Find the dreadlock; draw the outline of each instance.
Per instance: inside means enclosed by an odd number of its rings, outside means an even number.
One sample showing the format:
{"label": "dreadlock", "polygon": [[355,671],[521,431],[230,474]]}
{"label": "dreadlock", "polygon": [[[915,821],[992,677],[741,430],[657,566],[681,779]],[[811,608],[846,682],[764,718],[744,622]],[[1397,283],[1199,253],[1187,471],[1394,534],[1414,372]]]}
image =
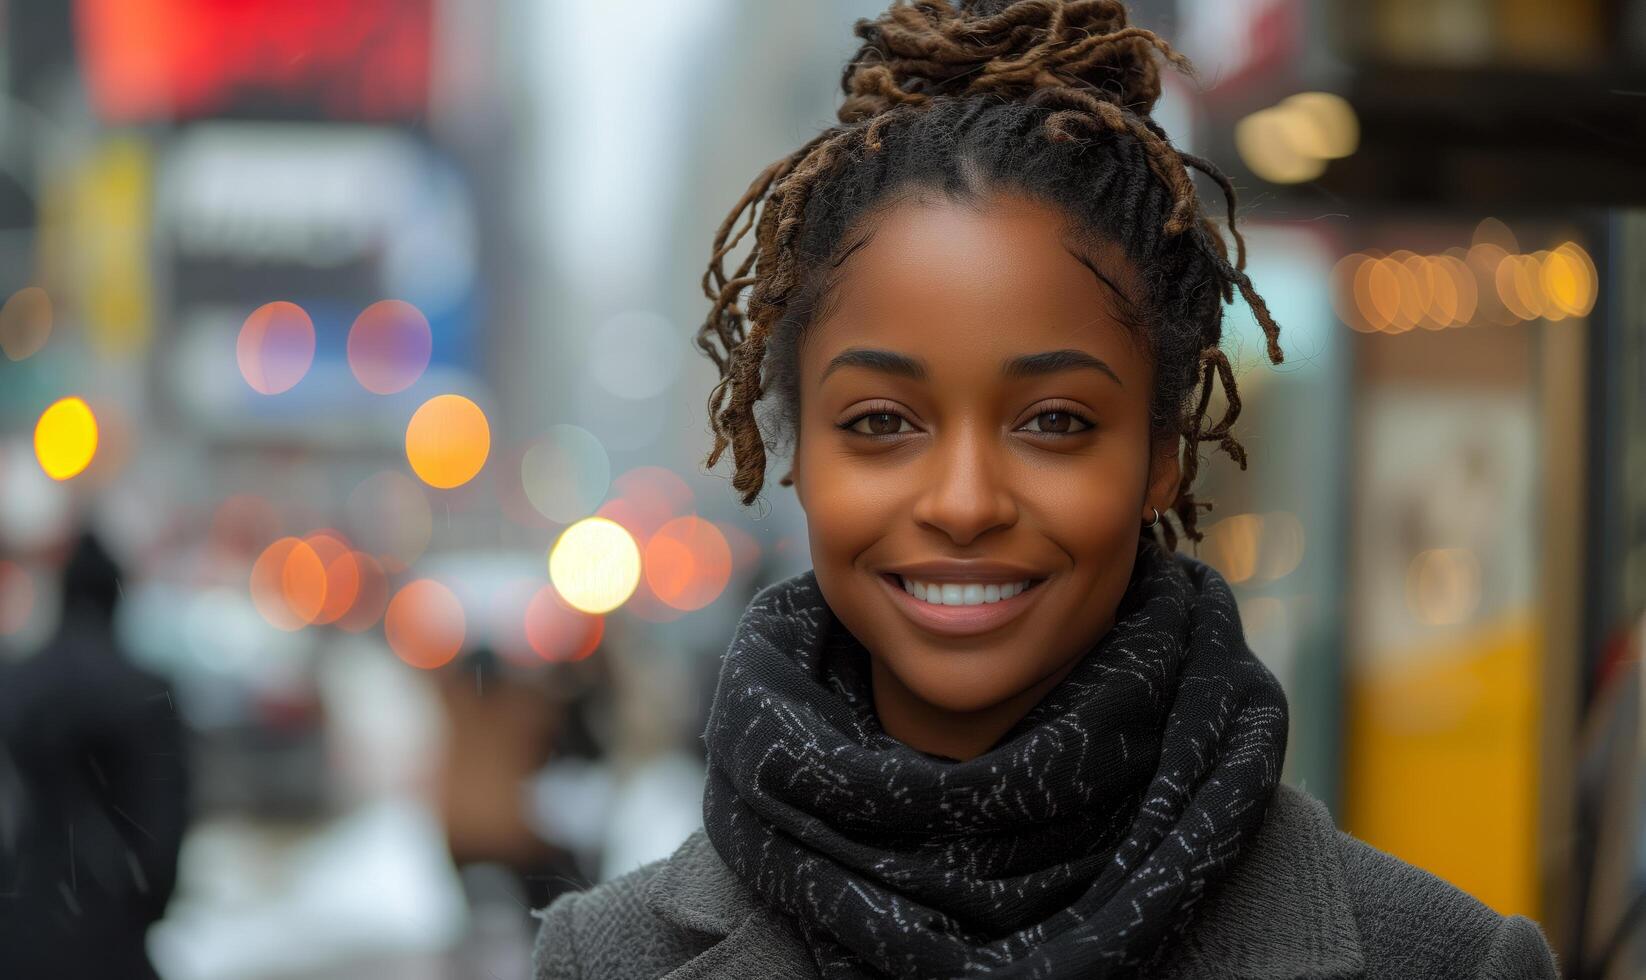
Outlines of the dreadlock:
{"label": "dreadlock", "polygon": [[[702,287],[713,305],[695,341],[721,373],[707,403],[715,443],[706,464],[712,468],[729,445],[736,465],[731,484],[750,505],[764,486],[768,429],[774,450],[798,425],[797,343],[860,224],[912,189],[933,188],[958,201],[976,201],[995,188],[1010,188],[1062,209],[1092,240],[1118,246],[1132,263],[1143,298],[1128,309],[1126,326],[1143,337],[1157,370],[1150,417],[1155,436],[1181,436],[1181,476],[1171,511],[1187,538],[1199,544],[1198,513],[1213,506],[1193,495],[1201,443],[1214,443],[1245,470],[1246,451],[1230,432],[1242,406],[1228,358],[1221,349],[1223,307],[1239,291],[1265,334],[1270,362],[1282,363],[1277,326],[1244,272],[1247,248],[1235,224],[1236,197],[1229,179],[1208,161],[1176,149],[1149,114],[1161,92],[1158,57],[1189,74],[1189,61],[1150,30],[1130,26],[1121,0],[958,0],[894,0],[885,14],[856,22],[853,33],[864,42],[844,69],[838,123],[761,171],[719,227]],[[1217,226],[1202,211],[1189,170],[1207,175],[1224,193],[1233,259]],[[727,258],[752,228],[755,245],[728,275]],[[1215,383],[1224,389],[1226,407],[1215,425],[1207,417]],[[1165,519],[1159,525],[1168,550],[1177,548],[1177,534]],[[756,404],[770,390],[774,395],[757,419]]]}

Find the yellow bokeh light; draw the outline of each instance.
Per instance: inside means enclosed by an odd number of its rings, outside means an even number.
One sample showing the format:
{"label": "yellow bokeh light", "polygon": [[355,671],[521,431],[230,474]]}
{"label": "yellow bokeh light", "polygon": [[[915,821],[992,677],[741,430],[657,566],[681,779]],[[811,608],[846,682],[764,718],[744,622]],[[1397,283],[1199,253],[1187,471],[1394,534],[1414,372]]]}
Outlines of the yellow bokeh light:
{"label": "yellow bokeh light", "polygon": [[1261,515],[1248,513],[1235,515],[1214,523],[1205,533],[1207,561],[1222,574],[1229,583],[1237,584],[1252,579],[1258,568],[1260,540],[1263,534],[1264,519]]}
{"label": "yellow bokeh light", "polygon": [[1541,286],[1551,309],[1551,319],[1556,311],[1563,317],[1568,316],[1579,317],[1587,315],[1593,307],[1597,293],[1596,275],[1592,261],[1581,247],[1568,241],[1547,254],[1541,266]]}
{"label": "yellow bokeh light", "polygon": [[90,464],[98,445],[98,431],[96,419],[87,403],[79,397],[66,397],[52,404],[41,416],[35,428],[34,443],[36,456],[43,470],[54,480],[67,480],[81,473]]}
{"label": "yellow bokeh light", "polygon": [[450,489],[466,483],[480,472],[489,453],[490,439],[489,425],[483,412],[475,403],[460,395],[446,394],[429,399],[415,412],[407,427],[405,446],[407,458],[417,476],[432,487]]}
{"label": "yellow bokeh light", "polygon": [[1304,92],[1286,98],[1278,106],[1295,121],[1290,130],[1292,144],[1301,153],[1322,159],[1336,159],[1352,155],[1358,147],[1359,135],[1358,119],[1350,103],[1340,95],[1324,92]]}
{"label": "yellow bokeh light", "polygon": [[1309,128],[1310,121],[1287,109],[1271,107],[1242,118],[1235,126],[1236,148],[1242,159],[1255,175],[1272,183],[1291,184],[1313,180],[1325,171],[1325,159],[1302,152],[1296,143],[1299,133]]}
{"label": "yellow bokeh light", "polygon": [[640,551],[633,537],[618,523],[602,517],[590,517],[572,524],[558,538],[549,555],[549,578],[564,601],[579,611],[594,614],[606,613],[623,604],[634,592],[640,580],[641,568]]}

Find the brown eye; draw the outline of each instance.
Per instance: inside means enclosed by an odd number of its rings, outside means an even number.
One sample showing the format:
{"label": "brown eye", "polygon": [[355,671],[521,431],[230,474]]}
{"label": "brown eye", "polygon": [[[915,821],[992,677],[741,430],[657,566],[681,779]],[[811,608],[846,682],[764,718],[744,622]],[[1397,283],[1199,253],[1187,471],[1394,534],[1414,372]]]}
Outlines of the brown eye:
{"label": "brown eye", "polygon": [[1031,430],[1046,434],[1070,435],[1085,431],[1094,427],[1088,420],[1072,412],[1061,410],[1052,410],[1037,414],[1032,422],[1038,423],[1038,428]]}
{"label": "brown eye", "polygon": [[[864,435],[896,435],[905,418],[894,412],[870,412],[865,415],[861,415],[848,426],[855,432],[860,432]],[[866,432],[858,426],[867,423],[867,428]]]}
{"label": "brown eye", "polygon": [[850,431],[872,436],[888,436],[900,433],[902,424],[906,421],[901,415],[890,412],[875,412],[862,415],[843,426]]}

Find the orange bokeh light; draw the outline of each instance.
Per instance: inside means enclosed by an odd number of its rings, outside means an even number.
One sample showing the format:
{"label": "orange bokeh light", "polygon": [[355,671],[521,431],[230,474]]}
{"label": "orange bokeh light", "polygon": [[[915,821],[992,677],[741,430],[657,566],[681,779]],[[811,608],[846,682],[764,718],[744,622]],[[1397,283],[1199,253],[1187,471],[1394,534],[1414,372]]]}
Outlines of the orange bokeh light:
{"label": "orange bokeh light", "polygon": [[713,523],[695,516],[685,516],[666,522],[647,542],[644,554],[644,567],[647,583],[658,598],[672,607],[687,611],[700,609],[712,603],[724,590],[730,578],[732,563],[730,547],[725,537]]}
{"label": "orange bokeh light", "polygon": [[455,658],[463,644],[465,629],[464,613],[460,601],[449,588],[431,579],[418,579],[402,587],[389,602],[384,618],[385,637],[393,652],[411,666],[423,669],[434,669],[445,665]]}
{"label": "orange bokeh light", "polygon": [[612,481],[613,497],[596,511],[597,516],[607,517],[625,528],[642,548],[652,535],[666,523],[676,517],[692,513],[695,507],[695,496],[679,474],[660,466],[641,466],[626,472]]}
{"label": "orange bokeh light", "polygon": [[1366,279],[1366,309],[1369,321],[1376,329],[1391,332],[1401,332],[1399,325],[1401,313],[1401,292],[1402,282],[1395,270],[1401,267],[1398,262],[1386,257],[1375,259],[1367,264]]}
{"label": "orange bokeh light", "polygon": [[604,616],[577,611],[562,600],[551,584],[538,590],[527,605],[524,617],[524,631],[527,642],[538,657],[549,662],[569,662],[585,659],[598,648],[604,633]]}
{"label": "orange bokeh light", "polygon": [[371,555],[357,551],[352,553],[353,564],[358,578],[358,589],[356,597],[350,606],[334,623],[338,628],[351,633],[360,633],[375,626],[382,618],[388,602],[388,580],[382,564]]}
{"label": "orange bokeh light", "polygon": [[316,554],[322,566],[323,592],[322,605],[311,622],[315,624],[329,624],[338,621],[352,606],[359,594],[361,581],[359,565],[349,545],[334,532],[322,531],[307,536],[304,540]]}
{"label": "orange bokeh light", "polygon": [[485,414],[473,401],[457,394],[444,394],[429,399],[414,414],[407,427],[405,449],[409,463],[418,477],[431,486],[441,489],[451,489],[466,483],[478,474],[484,465],[490,449],[490,430]]}
{"label": "orange bokeh light", "polygon": [[1342,257],[1335,263],[1332,271],[1330,296],[1335,312],[1341,321],[1357,332],[1366,332],[1371,329],[1361,309],[1356,305],[1358,301],[1355,285],[1361,270],[1369,260],[1363,253],[1352,253]]}
{"label": "orange bokeh light", "polygon": [[311,545],[296,537],[282,537],[265,548],[253,566],[250,581],[251,596],[256,609],[270,623],[281,630],[294,631],[313,622],[325,603],[326,577],[324,564]]}

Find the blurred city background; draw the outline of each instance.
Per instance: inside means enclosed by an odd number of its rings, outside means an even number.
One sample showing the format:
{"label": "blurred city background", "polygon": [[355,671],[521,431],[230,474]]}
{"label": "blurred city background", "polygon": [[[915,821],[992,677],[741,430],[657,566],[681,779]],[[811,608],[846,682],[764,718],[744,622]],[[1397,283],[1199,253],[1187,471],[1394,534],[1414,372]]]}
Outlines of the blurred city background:
{"label": "blurred city background", "polygon": [[[700,822],[701,733],[721,652],[754,590],[809,567],[803,513],[775,481],[757,509],[740,508],[724,474],[703,472],[712,367],[689,342],[707,307],[699,285],[714,230],[758,171],[832,123],[854,19],[882,11],[881,0],[377,0],[340,4],[252,0],[2,0],[0,11],[0,946],[7,963],[55,935],[85,935],[106,976],[141,976],[141,950],[167,980],[527,976],[535,922],[527,910],[666,854]],[[1343,829],[1459,885],[1499,911],[1538,918],[1571,976],[1646,977],[1646,733],[1641,618],[1646,609],[1646,3],[1641,0],[1137,0],[1133,20],[1162,32],[1199,65],[1198,81],[1172,76],[1156,116],[1178,145],[1220,162],[1240,189],[1253,278],[1281,322],[1286,364],[1273,368],[1243,307],[1226,335],[1246,403],[1239,424],[1251,469],[1210,456],[1203,495],[1216,501],[1201,552],[1235,587],[1250,642],[1288,688],[1293,722],[1286,778],[1329,802]]]}

